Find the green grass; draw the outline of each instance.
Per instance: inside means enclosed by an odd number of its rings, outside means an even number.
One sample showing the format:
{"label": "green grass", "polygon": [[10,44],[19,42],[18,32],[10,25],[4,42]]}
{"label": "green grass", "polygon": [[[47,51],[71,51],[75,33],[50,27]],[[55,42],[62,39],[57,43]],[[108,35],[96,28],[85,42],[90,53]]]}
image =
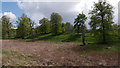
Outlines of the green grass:
{"label": "green grass", "polygon": [[[40,41],[38,40],[46,41],[59,42],[75,42],[76,44],[76,42],[80,44],[82,44],[82,40],[81,35],[83,34],[79,33],[80,34],[74,33],[63,33],[65,34],[54,35],[50,34],[46,34],[40,35],[36,37],[33,39],[30,38],[26,39],[22,39],[19,41]],[[96,41],[93,36],[89,33],[86,33],[85,36],[85,40],[86,44],[92,43],[96,43]],[[113,45],[119,42],[120,41],[116,38],[113,40],[117,40],[117,42],[115,41],[111,41],[107,44],[112,45]]]}
{"label": "green grass", "polygon": [[8,56],[14,56],[15,54],[13,52],[3,51],[2,50],[2,54]]}
{"label": "green grass", "polygon": [[[86,53],[86,54],[90,52],[109,52],[107,51],[114,52],[118,52],[118,48],[120,48],[116,45],[109,45],[105,44],[107,45],[99,44],[88,44],[90,45],[86,45],[84,49],[80,49],[79,52],[82,53]],[[120,45],[120,44],[119,43],[119,45]]]}
{"label": "green grass", "polygon": [[93,48],[94,51],[100,51],[100,50],[104,51],[108,50],[106,51],[118,51],[118,47],[117,47],[113,45],[100,45],[96,44],[98,45],[93,45],[92,47],[92,45],[88,47]]}
{"label": "green grass", "polygon": [[[30,63],[37,60],[36,57],[32,56],[25,56],[19,53],[15,52],[6,51],[2,51],[2,55],[6,56],[3,58],[5,59],[10,63],[13,65],[20,66],[24,66],[26,62],[27,63]],[[20,62],[17,62],[18,61]]]}
{"label": "green grass", "polygon": [[[56,35],[48,34],[41,35],[37,37],[36,37],[33,39],[26,39],[23,41],[34,41],[41,40],[46,41],[59,42],[77,42],[82,43],[79,41],[83,41],[81,39],[81,33],[77,34],[78,33],[65,33],[63,34]],[[92,43],[93,42],[92,39],[93,39],[89,33],[87,33],[85,38],[87,39],[85,39],[86,43]]]}

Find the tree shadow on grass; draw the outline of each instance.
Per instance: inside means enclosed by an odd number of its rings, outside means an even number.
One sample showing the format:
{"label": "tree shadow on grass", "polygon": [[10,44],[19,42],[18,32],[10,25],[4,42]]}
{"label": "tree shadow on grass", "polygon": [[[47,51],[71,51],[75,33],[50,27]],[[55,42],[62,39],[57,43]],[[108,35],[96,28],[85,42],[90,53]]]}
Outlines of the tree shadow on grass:
{"label": "tree shadow on grass", "polygon": [[43,36],[42,38],[42,36],[36,39],[36,41],[39,40],[45,40],[46,41],[52,39],[53,37],[61,35],[62,34],[56,34],[58,35],[51,34],[49,35],[45,34],[48,36]]}
{"label": "tree shadow on grass", "polygon": [[83,46],[77,45],[70,48],[71,50],[76,52],[83,53],[96,52],[101,52],[112,51],[116,51],[114,52],[118,51],[118,47],[116,47],[117,45],[116,46],[114,45],[104,44],[93,43]]}
{"label": "tree shadow on grass", "polygon": [[64,40],[61,41],[64,42],[74,42],[75,41],[79,38],[80,40],[81,34],[70,34],[68,38]]}

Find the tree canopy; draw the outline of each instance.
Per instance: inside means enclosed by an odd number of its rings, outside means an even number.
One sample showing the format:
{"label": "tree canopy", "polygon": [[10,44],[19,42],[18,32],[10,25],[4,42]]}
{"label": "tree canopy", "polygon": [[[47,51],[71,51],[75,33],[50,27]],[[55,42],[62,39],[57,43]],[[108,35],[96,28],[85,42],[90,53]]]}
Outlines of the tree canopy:
{"label": "tree canopy", "polygon": [[28,16],[23,13],[23,15],[19,18],[17,22],[19,25],[18,24],[17,35],[15,35],[19,38],[24,38],[28,36],[29,36],[30,32],[30,23],[29,25],[30,19],[27,17]]}
{"label": "tree canopy", "polygon": [[2,38],[10,38],[11,31],[12,27],[11,29],[12,26],[12,23],[11,23],[9,18],[5,16],[2,16],[1,21],[2,19]]}
{"label": "tree canopy", "polygon": [[113,20],[113,14],[112,16],[113,12],[112,8],[113,10],[113,8],[110,4],[105,1],[101,1],[97,3],[94,3],[93,9],[88,13],[91,15],[91,19],[90,17],[91,20],[89,24],[91,28],[95,38],[97,40],[101,43],[105,43],[104,44],[108,42],[109,39],[110,41],[111,37],[112,31],[111,33],[112,29],[112,24],[114,23]]}
{"label": "tree canopy", "polygon": [[86,15],[82,13],[83,14],[79,14],[75,20],[74,23],[75,25],[73,26],[78,28],[78,31],[81,26],[82,28],[82,41],[84,46],[85,44],[85,31],[84,26],[85,28],[85,22],[87,19]]}
{"label": "tree canopy", "polygon": [[57,13],[52,13],[50,19],[51,17],[51,22],[50,20],[51,24],[51,32],[54,34],[58,34],[62,32],[61,23],[63,19],[62,19],[61,15],[60,15]]}
{"label": "tree canopy", "polygon": [[50,31],[50,21],[46,18],[42,18],[44,19],[39,20],[40,25],[41,23],[40,27],[40,31],[43,33],[49,33]]}

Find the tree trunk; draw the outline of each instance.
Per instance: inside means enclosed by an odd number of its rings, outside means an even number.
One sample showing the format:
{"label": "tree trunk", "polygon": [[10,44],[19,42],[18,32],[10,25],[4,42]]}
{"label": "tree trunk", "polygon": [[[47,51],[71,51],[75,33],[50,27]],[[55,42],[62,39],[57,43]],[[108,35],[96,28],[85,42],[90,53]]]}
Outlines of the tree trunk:
{"label": "tree trunk", "polygon": [[77,26],[78,31],[77,32],[79,36],[79,26]]}
{"label": "tree trunk", "polygon": [[10,38],[9,27],[9,23],[7,21],[7,28],[8,40]]}
{"label": "tree trunk", "polygon": [[102,22],[103,32],[102,30],[103,34],[102,32],[103,36],[103,42],[102,40],[103,44],[106,44],[106,39],[105,34],[105,30],[104,21],[103,23],[104,16],[102,14]]}
{"label": "tree trunk", "polygon": [[8,40],[10,38],[9,31],[8,25],[7,28]]}
{"label": "tree trunk", "polygon": [[85,44],[85,36],[84,27],[82,23],[82,42],[84,46]]}

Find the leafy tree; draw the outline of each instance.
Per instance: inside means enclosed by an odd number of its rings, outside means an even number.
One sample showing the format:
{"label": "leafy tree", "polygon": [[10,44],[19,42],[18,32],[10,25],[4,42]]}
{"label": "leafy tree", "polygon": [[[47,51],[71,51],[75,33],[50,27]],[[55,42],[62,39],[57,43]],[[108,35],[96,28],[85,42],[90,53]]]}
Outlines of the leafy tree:
{"label": "leafy tree", "polygon": [[113,34],[116,36],[118,36],[118,29],[119,31],[118,27],[119,28],[117,24],[113,24],[112,26],[113,30]]}
{"label": "leafy tree", "polygon": [[65,33],[65,23],[62,23],[62,33]]}
{"label": "leafy tree", "polygon": [[30,35],[30,28],[29,21],[30,21],[28,17],[26,17],[28,16],[23,13],[23,15],[19,18],[17,22],[19,23],[16,36],[19,38],[23,38],[24,39],[28,36]]}
{"label": "leafy tree", "polygon": [[120,23],[118,26],[118,34],[120,40]]}
{"label": "leafy tree", "polygon": [[29,18],[29,22],[30,28],[30,34],[34,39],[35,32],[34,28],[35,22],[33,21]]}
{"label": "leafy tree", "polygon": [[2,38],[2,22],[0,18],[0,38]]}
{"label": "leafy tree", "polygon": [[105,44],[107,43],[110,38],[111,40],[112,35],[111,37],[112,31],[111,33],[112,29],[112,24],[115,22],[112,21],[113,17],[112,15],[113,13],[112,7],[113,8],[110,4],[104,1],[101,1],[97,3],[94,3],[94,5],[93,9],[88,13],[91,14],[91,22],[89,23],[90,25],[96,41],[97,39],[98,41],[99,42]]}
{"label": "leafy tree", "polygon": [[11,31],[10,36],[12,37],[10,38],[15,38],[16,34],[16,29],[12,28]]}
{"label": "leafy tree", "polygon": [[[116,38],[120,39],[120,25],[116,24],[114,24],[112,25],[113,31],[113,32],[114,37],[118,37]],[[114,40],[115,40],[115,39],[114,38]]]}
{"label": "leafy tree", "polygon": [[73,28],[73,27],[70,22],[66,22],[65,29],[65,30],[67,33],[72,32]]}
{"label": "leafy tree", "polygon": [[40,20],[39,23],[41,24],[40,29],[41,32],[44,33],[49,33],[50,31],[50,21],[46,18],[44,18]]}
{"label": "leafy tree", "polygon": [[[80,26],[75,26],[74,24],[74,31],[78,33],[78,34],[81,33],[82,33],[82,27]],[[85,32],[89,32],[86,26],[84,26]]]}
{"label": "leafy tree", "polygon": [[82,13],[83,14],[79,14],[75,20],[74,23],[75,24],[74,27],[79,27],[77,28],[82,27],[82,42],[84,46],[85,44],[85,27],[84,29],[85,25],[85,22],[87,19],[86,15]]}
{"label": "leafy tree", "polygon": [[36,38],[40,33],[40,27],[39,26],[34,29]]}
{"label": "leafy tree", "polygon": [[80,31],[80,27],[79,23],[76,23],[74,26],[74,31],[78,33],[79,35]]}
{"label": "leafy tree", "polygon": [[1,18],[2,22],[2,38],[6,38],[7,36],[7,23],[5,22],[8,22],[6,16],[4,16]]}
{"label": "leafy tree", "polygon": [[120,39],[119,26],[118,24],[113,24],[112,26],[113,32],[112,30],[113,36],[112,38],[115,39],[111,41],[119,41]]}
{"label": "leafy tree", "polygon": [[3,16],[1,20],[2,20],[2,38],[8,38],[6,37],[10,38],[10,34],[12,25],[10,21],[10,19],[5,16]]}
{"label": "leafy tree", "polygon": [[78,34],[81,32],[80,29],[80,27],[78,25],[76,28],[74,24],[74,32]]}
{"label": "leafy tree", "polygon": [[51,22],[50,20],[51,24],[51,32],[56,35],[57,34],[62,33],[62,30],[61,25],[62,19],[61,15],[60,15],[57,13],[52,13],[51,16]]}

